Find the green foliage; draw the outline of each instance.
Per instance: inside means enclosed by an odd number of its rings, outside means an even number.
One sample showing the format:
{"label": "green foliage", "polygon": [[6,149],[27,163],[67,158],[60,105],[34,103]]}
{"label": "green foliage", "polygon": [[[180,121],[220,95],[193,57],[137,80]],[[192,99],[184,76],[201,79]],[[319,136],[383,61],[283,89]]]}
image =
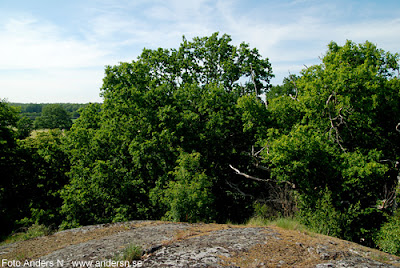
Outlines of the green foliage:
{"label": "green foliage", "polygon": [[273,140],[270,145],[271,151],[265,155],[271,168],[271,176],[275,177],[279,181],[289,181],[295,184],[295,187],[308,196],[313,196],[315,192],[315,188],[324,187],[328,183],[336,183],[339,181],[332,179],[337,177],[337,171],[335,171],[335,163],[334,158],[337,151],[335,147],[331,146],[317,130],[309,126],[294,126],[289,135],[282,135],[278,138]]}
{"label": "green foliage", "polygon": [[[269,100],[268,111],[270,114],[270,127],[274,128],[278,130],[284,134],[288,134],[293,127],[301,122],[304,116],[305,112],[302,106],[302,103],[298,101],[294,101],[293,99],[288,96],[281,96]],[[269,132],[267,130],[266,134]]]}
{"label": "green foliage", "polygon": [[[230,44],[231,40],[227,35],[220,36],[216,33],[209,37],[195,38],[190,42],[185,39],[178,49],[145,49],[136,61],[107,67],[102,92],[104,103],[101,108],[92,106],[85,109],[68,134],[68,140],[71,165],[70,182],[62,192],[64,202],[62,210],[66,218],[65,223],[82,224],[113,221],[117,219],[148,218],[159,218],[165,215],[176,220],[209,220],[217,215],[225,220],[229,214],[237,215],[235,204],[240,205],[241,200],[232,194],[228,196],[226,180],[231,177],[229,164],[240,165],[247,158],[240,153],[247,150],[255,140],[253,135],[246,135],[242,130],[241,110],[236,105],[240,97],[256,92],[260,93],[269,87],[269,80],[272,76],[269,61],[261,57],[256,49],[250,49],[246,43],[236,47]],[[201,155],[201,160],[193,160],[199,165],[198,170],[188,168],[181,158],[183,152],[190,153],[195,152]],[[184,194],[188,195],[187,208],[183,207]],[[228,210],[224,204],[228,199],[232,205]],[[170,200],[171,204],[162,203],[163,198]],[[240,79],[245,82],[243,87],[239,83]],[[214,213],[214,208],[221,213]]]}
{"label": "green foliage", "polygon": [[26,231],[22,232],[15,233],[7,237],[3,240],[1,244],[13,243],[18,241],[22,241],[38,237],[49,235],[53,232],[52,231],[49,227],[47,227],[44,225],[34,224],[27,228],[26,227]]}
{"label": "green foliage", "polygon": [[17,132],[16,134],[18,139],[24,139],[30,136],[31,132],[33,129],[33,121],[27,117],[26,116],[22,116],[17,122],[16,127],[17,128]]}
{"label": "green foliage", "polygon": [[200,153],[194,153],[190,154],[182,153],[181,154],[177,161],[178,165],[172,173],[170,174],[175,178],[168,183],[168,187],[164,192],[165,197],[164,197],[163,201],[169,208],[166,214],[166,219],[177,221],[189,221],[187,222],[209,221],[213,219],[214,213],[212,208],[214,199],[212,195],[211,188],[214,181],[205,174],[205,170],[202,170],[200,164]]}
{"label": "green foliage", "polygon": [[[55,103],[49,104],[51,103],[43,103],[39,104],[35,103],[10,103],[11,106],[16,107],[19,109],[21,117],[26,117],[32,120],[34,122],[36,118],[41,116],[43,111],[44,107],[54,105]],[[70,119],[77,119],[79,116],[79,109],[83,108],[89,104],[66,103],[58,103],[55,105],[58,105],[62,107],[67,112],[70,117]]]}
{"label": "green foliage", "polygon": [[[232,45],[230,36],[216,33],[208,37],[198,37],[190,41],[184,39],[177,49],[147,49],[134,61],[106,67],[101,94],[104,98],[104,104],[89,104],[77,113],[81,115],[74,123],[70,131],[53,130],[28,139],[32,124],[26,117],[18,117],[18,111],[0,100],[0,213],[6,231],[34,223],[59,224],[64,228],[82,225],[135,219],[164,218],[177,221],[226,221],[243,222],[255,210],[254,218],[262,221],[279,215],[293,216],[298,201],[300,220],[316,231],[373,246],[373,235],[380,230],[374,241],[386,251],[397,252],[391,242],[396,240],[397,216],[386,218],[395,208],[394,198],[398,192],[398,161],[400,154],[400,136],[398,130],[400,107],[399,55],[385,52],[369,42],[357,45],[348,40],[342,47],[332,41],[320,64],[306,68],[298,75],[291,75],[283,81],[283,85],[271,87],[269,81],[273,77],[270,63],[247,44]],[[35,121],[36,128],[70,128],[70,113],[76,112],[75,106],[33,105],[21,106],[21,112],[42,113]],[[260,97],[265,92],[267,103]]]}
{"label": "green foliage", "polygon": [[[18,119],[16,110],[8,105],[4,100],[0,100],[0,168],[1,172],[0,183],[0,218],[2,219],[0,223],[0,235],[9,231],[13,228],[13,223],[17,216],[18,212],[17,205],[13,199],[13,194],[11,191],[14,186],[14,181],[18,180],[21,167],[18,157],[18,150],[17,143],[15,138],[16,134],[14,130]],[[13,207],[9,205],[13,203]]]}
{"label": "green foliage", "polygon": [[58,226],[61,222],[60,209],[62,202],[60,195],[60,191],[68,181],[66,173],[69,169],[69,164],[68,157],[65,152],[64,143],[65,136],[59,128],[45,132],[38,133],[35,138],[29,138],[19,142],[20,148],[24,151],[25,165],[26,172],[30,175],[30,179],[24,187],[24,199],[27,203],[30,213],[20,220],[20,224],[27,225],[37,223],[44,224],[48,226],[53,225]]}
{"label": "green foliage", "polygon": [[268,127],[271,123],[270,122],[270,115],[263,102],[259,97],[254,94],[242,96],[237,100],[237,107],[239,108],[242,115],[243,127],[243,132],[247,133],[258,138],[263,137],[267,131]]}
{"label": "green foliage", "polygon": [[131,263],[135,260],[140,260],[144,252],[141,246],[134,244],[129,244],[123,251],[121,255],[121,259],[124,261],[129,261],[127,262]]}
{"label": "green foliage", "polygon": [[262,152],[263,165],[268,167],[269,172],[265,175],[280,182],[289,182],[293,184],[301,200],[300,211],[303,221],[317,231],[359,242],[372,246],[372,234],[377,230],[384,219],[382,211],[377,209],[377,202],[386,198],[384,189],[393,189],[397,181],[397,168],[389,164],[400,155],[400,136],[396,131],[400,109],[399,80],[394,74],[399,68],[397,54],[386,53],[368,42],[358,45],[349,41],[342,47],[332,42],[321,64],[304,69],[299,77],[291,77],[285,80],[284,86],[271,89],[269,108],[272,128],[268,129],[266,136],[257,142],[268,148]]}
{"label": "green foliage", "polygon": [[35,223],[50,225],[58,225],[61,220],[58,211],[60,210],[61,202],[58,192],[68,180],[65,173],[69,168],[68,158],[64,152],[62,145],[63,134],[59,131],[53,131],[41,133],[35,138],[30,138],[22,140],[17,140],[19,135],[17,111],[1,101],[0,112],[1,117],[0,128],[1,135],[0,140],[0,167],[2,171],[2,175],[0,181],[0,215],[2,219],[2,232],[8,232],[21,226],[28,226]]}
{"label": "green foliage", "polygon": [[297,86],[296,82],[300,77],[296,75],[292,74],[288,75],[290,76],[284,78],[282,84],[283,85],[278,85],[272,86],[272,87],[266,94],[266,98],[268,101],[278,97],[285,96],[289,96],[293,98],[296,98],[298,93],[297,90]]}
{"label": "green foliage", "polygon": [[333,42],[329,46],[329,50],[323,60],[323,64],[310,67],[302,72],[303,76],[298,81],[299,91],[299,100],[304,102],[307,114],[303,120],[308,120],[308,124],[317,125],[320,129],[329,133],[331,139],[346,150],[353,151],[358,148],[367,150],[376,149],[384,152],[389,159],[394,159],[399,150],[399,137],[395,129],[398,119],[397,115],[400,111],[398,88],[400,81],[394,74],[398,69],[398,55],[383,52],[370,42],[358,45],[348,41],[342,48]]}
{"label": "green foliage", "polygon": [[374,239],[377,245],[381,250],[391,254],[396,254],[394,255],[400,256],[400,213],[397,212],[394,216],[390,216],[388,222],[384,223]]}
{"label": "green foliage", "polygon": [[301,219],[303,223],[310,227],[313,231],[327,235],[335,236],[340,237],[342,233],[341,221],[342,215],[338,210],[334,207],[332,197],[330,192],[326,189],[322,195],[321,199],[317,200],[315,208],[311,208],[308,204],[301,204],[304,206],[301,210]]}
{"label": "green foliage", "polygon": [[65,109],[59,104],[50,104],[52,105],[47,105],[43,107],[42,113],[41,116],[36,118],[34,122],[35,129],[52,129],[56,128],[63,129],[68,129],[71,127],[72,123],[70,117]]}
{"label": "green foliage", "polygon": [[279,215],[276,215],[275,211],[273,211],[271,207],[265,204],[259,203],[260,202],[255,202],[254,205],[254,217],[257,217],[270,220],[277,217]]}

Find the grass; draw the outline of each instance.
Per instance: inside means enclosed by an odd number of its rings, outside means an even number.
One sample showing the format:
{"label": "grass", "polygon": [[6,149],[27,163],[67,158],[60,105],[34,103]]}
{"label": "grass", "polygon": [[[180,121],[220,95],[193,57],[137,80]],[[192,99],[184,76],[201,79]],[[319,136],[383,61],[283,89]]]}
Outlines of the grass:
{"label": "grass", "polygon": [[[101,263],[99,267],[102,268],[121,268],[132,267],[131,264],[142,264],[142,263],[141,259],[144,253],[144,251],[141,246],[138,245],[134,243],[130,243],[126,248],[124,248],[122,252],[118,253],[115,254],[112,260],[104,261],[104,263]],[[114,263],[110,264],[106,262],[110,262],[111,261]],[[133,267],[140,267],[142,266],[137,266],[133,265]]]}
{"label": "grass", "polygon": [[288,230],[295,230],[303,232],[312,232],[306,226],[302,224],[295,218],[277,218],[272,220],[263,218],[261,217],[253,217],[249,219],[249,220],[246,224],[246,225],[255,226],[275,226]]}
{"label": "grass", "polygon": [[297,219],[293,218],[279,218],[270,222],[270,225],[274,225],[284,229],[291,230],[295,230],[304,232],[305,231],[310,231],[306,226],[300,223]]}
{"label": "grass", "polygon": [[26,229],[26,231],[12,234],[4,239],[4,240],[0,242],[0,245],[5,244],[16,242],[18,241],[22,241],[42,236],[44,236],[48,235],[52,233],[52,231],[50,228],[43,225],[35,224],[33,224],[33,225]]}
{"label": "grass", "polygon": [[134,244],[129,244],[122,252],[121,257],[123,261],[128,261],[131,263],[136,260],[140,260],[143,254],[143,250],[141,246]]}

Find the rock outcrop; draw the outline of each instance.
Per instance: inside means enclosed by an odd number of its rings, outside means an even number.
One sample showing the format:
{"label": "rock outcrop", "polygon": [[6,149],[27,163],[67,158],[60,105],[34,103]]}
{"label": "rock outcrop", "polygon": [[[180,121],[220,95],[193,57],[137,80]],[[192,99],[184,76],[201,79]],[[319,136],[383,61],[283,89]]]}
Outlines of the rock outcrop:
{"label": "rock outcrop", "polygon": [[[400,258],[350,242],[326,236],[279,228],[275,226],[264,227],[235,225],[174,223],[157,221],[133,221],[131,222],[90,226],[58,232],[52,235],[6,245],[0,247],[0,256],[3,267],[14,267],[18,266],[27,267],[40,266],[45,267],[112,267],[117,264],[128,264],[132,267],[322,267],[400,267]],[[119,256],[127,246],[132,244],[140,246],[143,250],[141,259],[129,262],[123,262]]]}

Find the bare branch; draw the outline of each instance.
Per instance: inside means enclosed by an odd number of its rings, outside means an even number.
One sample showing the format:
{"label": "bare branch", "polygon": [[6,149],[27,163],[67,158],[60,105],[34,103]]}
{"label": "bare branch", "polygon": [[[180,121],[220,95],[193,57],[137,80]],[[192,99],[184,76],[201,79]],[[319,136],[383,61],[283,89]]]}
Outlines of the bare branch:
{"label": "bare branch", "polygon": [[328,98],[326,102],[326,105],[328,105],[331,99],[332,98],[334,93],[332,93]]}
{"label": "bare branch", "polygon": [[398,161],[389,159],[383,159],[378,162],[391,162],[389,163],[394,164],[394,165],[396,168],[399,163]]}
{"label": "bare branch", "polygon": [[265,171],[269,171],[271,170],[267,167],[260,165],[257,163],[255,166],[260,169]]}
{"label": "bare branch", "polygon": [[263,158],[258,155],[267,148],[267,154],[269,150],[268,151],[268,146],[269,145],[265,146],[258,151],[256,152],[254,152],[254,146],[252,146],[252,154],[250,154],[254,157]]}
{"label": "bare branch", "polygon": [[384,186],[384,196],[385,198],[381,200],[378,201],[380,201],[376,206],[376,208],[382,210],[388,208],[392,206],[396,206],[396,204],[395,200],[397,195],[395,186],[390,189],[388,189],[386,183]]}
{"label": "bare branch", "polygon": [[256,96],[258,96],[258,92],[255,80],[255,73],[252,68],[252,65],[250,64],[251,73],[252,81],[254,85],[256,94]]}
{"label": "bare branch", "polygon": [[232,183],[227,180],[225,180],[228,185],[233,189],[240,193],[241,195],[245,197],[249,197],[254,198],[254,196],[249,194],[244,193],[237,185]]}
{"label": "bare branch", "polygon": [[[231,165],[229,165],[230,168],[235,171],[236,174],[243,176],[246,178],[261,182],[270,182],[279,183],[278,181],[270,179],[263,179],[249,175],[245,173],[241,172],[237,169]],[[290,185],[294,189],[296,188],[295,184],[292,183],[288,181],[283,181],[281,182],[286,183]]]}
{"label": "bare branch", "polygon": [[[331,140],[332,138],[332,133],[333,129],[335,132],[335,136],[334,141],[339,145],[343,152],[346,149],[341,145],[342,139],[339,132],[339,126],[346,123],[342,114],[341,115],[343,108],[342,106],[339,111],[337,116],[334,118],[332,118],[331,112],[328,106],[327,108],[330,121],[331,127],[329,131],[329,136]],[[327,106],[331,103],[330,102],[336,103],[336,94],[334,91],[328,98],[326,102],[326,106]]]}
{"label": "bare branch", "polygon": [[396,131],[400,132],[400,123],[398,123],[396,127]]}
{"label": "bare branch", "polygon": [[294,100],[300,101],[297,99],[298,95],[298,89],[296,83],[296,82],[292,77],[290,71],[289,73],[289,78],[292,83],[293,83],[296,93],[294,97],[293,98],[292,94],[289,94],[290,97]]}
{"label": "bare branch", "polygon": [[231,165],[229,165],[230,168],[235,171],[236,174],[243,176],[249,179],[251,179],[257,181],[263,182],[267,182],[272,181],[267,179],[262,179],[246,174],[241,172],[237,169],[235,168]]}

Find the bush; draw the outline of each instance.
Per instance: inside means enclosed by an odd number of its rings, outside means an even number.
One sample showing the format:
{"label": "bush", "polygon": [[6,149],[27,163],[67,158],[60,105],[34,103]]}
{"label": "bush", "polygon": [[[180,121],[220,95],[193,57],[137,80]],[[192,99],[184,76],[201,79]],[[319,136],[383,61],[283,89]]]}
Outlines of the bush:
{"label": "bush", "polygon": [[383,251],[388,253],[393,254],[400,256],[400,211],[398,213],[390,217],[388,222],[382,225],[381,229],[377,234],[375,240],[376,245]]}
{"label": "bush", "polygon": [[271,206],[266,205],[268,204],[264,204],[257,202],[255,202],[253,206],[254,206],[254,217],[259,217],[265,219],[273,219],[277,217],[278,215],[278,213],[271,208]]}
{"label": "bush", "polygon": [[50,235],[52,232],[51,228],[48,227],[44,225],[37,224],[33,224],[33,225],[26,229],[26,231],[22,232],[15,233],[9,236],[3,240],[3,243],[11,243],[13,242],[26,240],[42,236]]}
{"label": "bush", "polygon": [[213,198],[211,193],[212,179],[207,176],[200,166],[200,154],[198,153],[187,154],[182,152],[177,162],[179,164],[171,174],[175,177],[176,181],[170,181],[166,190],[164,200],[166,204],[170,207],[165,216],[167,220],[194,222],[201,221],[208,221],[212,218],[213,212],[212,208]]}
{"label": "bush", "polygon": [[124,249],[121,256],[123,261],[129,261],[129,263],[131,263],[135,260],[140,260],[143,254],[143,250],[141,246],[134,244],[130,244]]}
{"label": "bush", "polygon": [[318,233],[339,237],[342,231],[342,229],[340,225],[341,221],[341,214],[337,211],[333,205],[332,199],[330,191],[326,189],[323,194],[321,199],[317,200],[315,208],[311,208],[308,204],[306,206],[304,200],[301,205],[300,212],[300,219],[302,223],[306,225],[314,231]]}

